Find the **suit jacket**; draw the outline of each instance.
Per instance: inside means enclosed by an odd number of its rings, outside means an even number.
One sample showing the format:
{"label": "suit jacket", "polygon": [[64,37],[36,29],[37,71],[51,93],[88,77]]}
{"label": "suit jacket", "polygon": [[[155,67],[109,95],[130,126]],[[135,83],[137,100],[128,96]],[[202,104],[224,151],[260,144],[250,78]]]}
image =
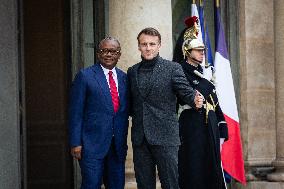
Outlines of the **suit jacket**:
{"label": "suit jacket", "polygon": [[77,75],[72,85],[71,92],[69,110],[69,129],[70,143],[71,147],[82,146],[82,158],[95,158],[99,159],[104,158],[108,151],[113,137],[114,137],[115,148],[119,158],[123,160],[126,158],[127,146],[128,119],[127,80],[126,74],[118,68],[116,68],[118,83],[118,89],[120,102],[120,106],[118,112],[114,113],[110,90],[106,78],[99,63],[98,63],[90,67],[82,70]]}
{"label": "suit jacket", "polygon": [[142,87],[138,85],[138,70],[141,62],[133,66],[128,69],[128,76],[130,87],[131,104],[132,126],[132,135],[131,137],[133,145],[141,145],[144,135],[148,142],[153,145],[175,146],[180,144],[179,135],[179,129],[178,120],[176,112],[176,95],[177,95],[190,105],[195,107],[194,102],[195,92],[191,87],[186,79],[182,69],[179,64],[157,57],[157,61],[153,70],[152,76],[149,79],[148,85],[146,91],[141,91]]}

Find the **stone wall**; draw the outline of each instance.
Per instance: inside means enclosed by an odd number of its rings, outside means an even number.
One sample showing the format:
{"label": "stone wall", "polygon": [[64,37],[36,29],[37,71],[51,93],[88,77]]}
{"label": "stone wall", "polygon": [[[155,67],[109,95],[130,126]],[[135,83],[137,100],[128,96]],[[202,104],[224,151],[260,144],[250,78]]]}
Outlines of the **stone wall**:
{"label": "stone wall", "polygon": [[284,188],[283,181],[283,137],[284,131],[283,108],[283,86],[284,72],[282,51],[284,50],[283,25],[283,12],[284,14],[283,2],[279,1],[260,0],[254,0],[250,1],[240,0],[239,14],[240,56],[240,81],[241,85],[240,94],[240,101],[241,113],[240,118],[242,129],[241,129],[244,147],[244,155],[246,166],[247,179],[248,183],[246,187],[236,184],[236,188],[244,188],[279,189]]}
{"label": "stone wall", "polygon": [[19,94],[18,65],[19,67],[18,37],[17,18],[18,20],[17,9],[17,0],[2,0],[0,4],[0,80],[0,129],[1,127],[0,136],[0,184],[2,189],[18,189],[21,187],[20,176],[20,149],[19,104]]}

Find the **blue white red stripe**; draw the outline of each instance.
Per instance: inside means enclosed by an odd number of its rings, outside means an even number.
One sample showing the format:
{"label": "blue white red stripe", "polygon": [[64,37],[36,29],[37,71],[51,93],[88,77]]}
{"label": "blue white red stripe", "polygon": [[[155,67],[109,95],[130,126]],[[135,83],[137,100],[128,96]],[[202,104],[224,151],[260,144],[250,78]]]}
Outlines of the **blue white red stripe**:
{"label": "blue white red stripe", "polygon": [[242,153],[242,146],[240,132],[240,127],[238,114],[235,95],[232,76],[227,48],[225,41],[225,37],[223,27],[221,22],[220,13],[219,9],[217,7],[216,12],[216,39],[216,49],[214,65],[215,69],[216,83],[216,88],[220,105],[225,117],[228,127],[229,136],[229,140],[223,144],[221,155],[222,159],[223,167],[231,176],[240,182],[244,184],[246,183],[244,167],[244,163]]}

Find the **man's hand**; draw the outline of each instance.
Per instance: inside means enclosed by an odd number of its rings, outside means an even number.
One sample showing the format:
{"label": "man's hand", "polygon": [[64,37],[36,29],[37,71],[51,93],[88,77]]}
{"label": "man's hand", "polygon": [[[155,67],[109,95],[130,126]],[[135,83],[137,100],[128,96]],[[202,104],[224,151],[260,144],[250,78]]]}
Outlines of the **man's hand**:
{"label": "man's hand", "polygon": [[204,99],[203,95],[198,91],[196,90],[197,91],[194,99],[194,102],[197,109],[202,108],[203,103]]}
{"label": "man's hand", "polygon": [[71,149],[71,155],[72,155],[74,159],[80,160],[81,158],[81,154],[82,146],[77,146],[72,148]]}

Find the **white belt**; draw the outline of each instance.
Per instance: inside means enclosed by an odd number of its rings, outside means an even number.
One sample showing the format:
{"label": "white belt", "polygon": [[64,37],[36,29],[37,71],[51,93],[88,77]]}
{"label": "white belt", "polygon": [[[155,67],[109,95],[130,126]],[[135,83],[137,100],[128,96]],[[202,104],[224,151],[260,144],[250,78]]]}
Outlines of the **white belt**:
{"label": "white belt", "polygon": [[187,109],[191,109],[192,107],[186,104],[184,105],[179,105],[178,112],[178,119],[179,117],[182,112],[183,111]]}
{"label": "white belt", "polygon": [[185,110],[186,109],[191,109],[192,107],[187,104],[183,105],[179,105],[179,109]]}

